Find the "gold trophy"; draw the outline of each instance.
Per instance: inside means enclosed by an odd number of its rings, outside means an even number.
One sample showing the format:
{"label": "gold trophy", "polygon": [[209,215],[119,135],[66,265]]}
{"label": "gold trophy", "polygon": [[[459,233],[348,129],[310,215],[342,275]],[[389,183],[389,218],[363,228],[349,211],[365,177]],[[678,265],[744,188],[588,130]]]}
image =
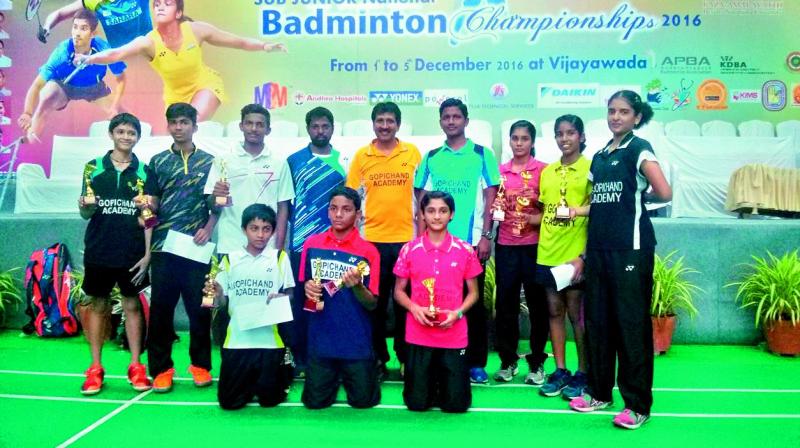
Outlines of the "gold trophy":
{"label": "gold trophy", "polygon": [[561,178],[560,199],[556,209],[555,215],[555,219],[562,220],[570,220],[570,210],[566,200],[567,188],[567,167],[562,166],[560,170]]}
{"label": "gold trophy", "polygon": [[[215,205],[219,207],[227,207],[232,205],[232,198],[229,196],[220,197],[222,196],[216,196],[215,199]],[[224,158],[223,160],[221,157],[219,160],[219,171],[220,175],[219,180],[220,182],[227,183],[227,170]]]}
{"label": "gold trophy", "polygon": [[422,279],[422,283],[428,292],[429,302],[428,310],[431,315],[434,322],[436,323],[440,323],[446,319],[446,316],[442,315],[434,304],[435,296],[434,292],[435,278]]}
{"label": "gold trophy", "polygon": [[[321,298],[317,300],[306,297],[304,304],[304,310],[310,312],[314,312],[321,311],[324,307],[324,303]],[[321,280],[322,258],[317,258],[312,260],[313,272],[311,281],[315,283],[316,285],[321,286]]]}
{"label": "gold trophy", "polygon": [[[524,208],[530,205],[530,199],[526,197],[520,196],[516,198],[516,214],[519,219]],[[511,232],[515,235],[521,235],[522,231],[528,224],[524,220],[518,219],[513,228]]]}
{"label": "gold trophy", "polygon": [[522,178],[523,182],[523,190],[527,190],[528,188],[528,184],[532,177],[532,175],[526,170],[525,170],[520,173],[520,177]]}
{"label": "gold trophy", "polygon": [[91,176],[92,168],[87,166],[84,172],[85,192],[83,199],[85,205],[95,205],[97,201],[95,193],[91,185]]}
{"label": "gold trophy", "polygon": [[205,308],[214,308],[216,295],[214,285],[216,276],[220,271],[219,262],[216,257],[212,257],[210,270],[206,277],[205,288],[207,292],[204,293],[202,299],[201,306]]}
{"label": "gold trophy", "polygon": [[494,208],[492,216],[494,221],[501,222],[505,221],[505,213],[504,209],[505,199],[505,187],[504,183],[506,180],[506,176],[500,176],[500,183],[496,197],[495,203],[500,203],[500,205]]}
{"label": "gold trophy", "polygon": [[[330,281],[326,282],[323,286],[328,293],[331,298],[343,287],[344,283],[343,277],[335,281]],[[370,270],[368,265],[366,261],[362,260],[357,263],[356,268],[361,276],[369,275]]]}
{"label": "gold trophy", "polygon": [[145,207],[141,210],[141,216],[144,222],[144,227],[148,229],[155,227],[158,223],[157,217],[149,207],[148,201],[144,194],[144,181],[140,178],[136,180],[136,185],[135,187],[138,192],[138,195],[141,201],[145,203]]}

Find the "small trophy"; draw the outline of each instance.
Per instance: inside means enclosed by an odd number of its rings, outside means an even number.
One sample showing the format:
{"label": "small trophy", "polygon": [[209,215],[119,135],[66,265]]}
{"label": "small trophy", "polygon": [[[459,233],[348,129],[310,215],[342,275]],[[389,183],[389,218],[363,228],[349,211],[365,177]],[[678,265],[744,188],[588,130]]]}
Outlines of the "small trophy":
{"label": "small trophy", "polygon": [[[232,205],[232,198],[229,196],[216,196],[215,199],[215,205],[219,207],[227,207]],[[219,180],[220,182],[227,183],[227,170],[226,165],[224,159],[219,158],[219,171],[220,175]]]}
{"label": "small trophy", "polygon": [[428,310],[431,315],[434,322],[438,324],[446,320],[446,316],[441,314],[437,308],[434,303],[435,296],[434,292],[435,278],[422,279],[422,283],[428,292],[429,302]]}
{"label": "small trophy", "polygon": [[140,201],[145,202],[145,206],[141,212],[141,216],[144,222],[145,229],[149,229],[155,227],[158,223],[157,217],[154,212],[150,209],[144,194],[144,184],[143,180],[139,178],[136,182],[136,187]]}
{"label": "small trophy", "polygon": [[560,170],[561,178],[560,199],[556,209],[555,215],[555,219],[564,220],[570,220],[570,210],[566,200],[567,188],[567,177],[566,179],[567,168],[562,166]]}
{"label": "small trophy", "polygon": [[[304,304],[304,310],[310,312],[314,312],[321,311],[324,307],[324,303],[321,298],[317,300],[306,297]],[[311,281],[317,285],[321,285],[321,278],[322,258],[317,258],[312,260],[313,272]]]}
{"label": "small trophy", "polygon": [[88,166],[84,173],[85,193],[83,199],[85,205],[95,205],[97,201],[96,200],[96,196],[94,191],[91,185],[91,168]]}
{"label": "small trophy", "polygon": [[527,190],[528,188],[528,184],[532,177],[532,175],[526,170],[525,170],[520,173],[520,177],[522,178],[523,182],[523,190]]}
{"label": "small trophy", "polygon": [[502,204],[494,208],[492,216],[494,221],[501,222],[505,221],[505,213],[503,205],[501,205],[505,203],[505,187],[504,183],[506,180],[505,176],[500,176],[500,183],[496,197],[495,203],[500,202],[498,203]]}
{"label": "small trophy", "polygon": [[[524,208],[530,205],[530,199],[526,197],[520,196],[516,200],[516,208],[515,206],[517,217],[519,218]],[[526,227],[527,223],[521,219],[516,222],[512,232],[515,235],[521,235],[523,229]]]}
{"label": "small trophy", "polygon": [[[326,282],[323,286],[328,293],[331,298],[341,289],[344,284],[343,277],[335,281],[330,281]],[[370,270],[369,266],[366,262],[362,260],[357,263],[356,268],[361,276],[369,275]]]}
{"label": "small trophy", "polygon": [[220,271],[219,263],[216,257],[212,257],[210,270],[208,274],[206,274],[206,280],[205,284],[207,292],[204,292],[202,299],[201,306],[205,308],[214,308],[216,295],[214,285],[216,276]]}

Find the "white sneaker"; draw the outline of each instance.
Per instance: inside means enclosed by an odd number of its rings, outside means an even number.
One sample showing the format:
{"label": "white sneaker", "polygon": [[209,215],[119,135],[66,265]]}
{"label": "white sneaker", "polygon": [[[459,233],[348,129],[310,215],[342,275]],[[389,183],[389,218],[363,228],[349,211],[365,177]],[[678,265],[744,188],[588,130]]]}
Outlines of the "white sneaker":
{"label": "white sneaker", "polygon": [[545,383],[545,374],[544,370],[543,365],[539,365],[536,371],[532,371],[528,374],[524,380],[525,384],[540,386]]}
{"label": "white sneaker", "polygon": [[516,362],[505,367],[503,367],[494,374],[493,379],[499,382],[508,382],[512,381],[513,377],[518,374],[519,370]]}

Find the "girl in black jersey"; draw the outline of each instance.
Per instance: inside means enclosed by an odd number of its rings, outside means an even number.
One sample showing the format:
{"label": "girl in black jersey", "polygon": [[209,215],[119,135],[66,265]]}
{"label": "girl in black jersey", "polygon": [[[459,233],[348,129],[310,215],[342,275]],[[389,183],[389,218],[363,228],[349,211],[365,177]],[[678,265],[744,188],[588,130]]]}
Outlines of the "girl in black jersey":
{"label": "girl in black jersey", "polygon": [[[590,412],[606,408],[612,404],[615,366],[618,361],[619,369],[617,382],[626,407],[613,418],[614,425],[635,430],[648,420],[652,403],[653,356],[652,330],[649,312],[653,283],[652,278],[654,251],[656,243],[653,227],[644,207],[645,201],[670,201],[672,194],[649,142],[635,136],[632,131],[646,124],[653,116],[652,108],[635,92],[623,90],[614,94],[608,102],[607,121],[613,136],[604,149],[594,156],[589,175],[592,186],[590,206],[579,213],[588,213],[589,221],[585,275],[586,282],[585,321],[588,362],[588,386],[586,395],[571,400],[570,407],[575,411]],[[652,193],[646,193],[651,186]]]}

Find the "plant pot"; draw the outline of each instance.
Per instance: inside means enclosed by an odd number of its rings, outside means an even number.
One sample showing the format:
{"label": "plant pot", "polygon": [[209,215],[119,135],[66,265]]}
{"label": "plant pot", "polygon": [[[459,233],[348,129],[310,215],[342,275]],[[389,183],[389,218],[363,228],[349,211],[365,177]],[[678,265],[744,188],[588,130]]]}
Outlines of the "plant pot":
{"label": "plant pot", "polygon": [[659,354],[663,354],[667,352],[671,346],[671,343],[676,323],[676,318],[673,314],[672,316],[665,316],[661,317],[651,316],[652,321],[654,353]]}
{"label": "plant pot", "polygon": [[769,351],[776,354],[783,355],[796,355],[800,354],[800,324],[794,326],[790,320],[779,320],[775,321],[771,321],[764,325],[763,329]]}

